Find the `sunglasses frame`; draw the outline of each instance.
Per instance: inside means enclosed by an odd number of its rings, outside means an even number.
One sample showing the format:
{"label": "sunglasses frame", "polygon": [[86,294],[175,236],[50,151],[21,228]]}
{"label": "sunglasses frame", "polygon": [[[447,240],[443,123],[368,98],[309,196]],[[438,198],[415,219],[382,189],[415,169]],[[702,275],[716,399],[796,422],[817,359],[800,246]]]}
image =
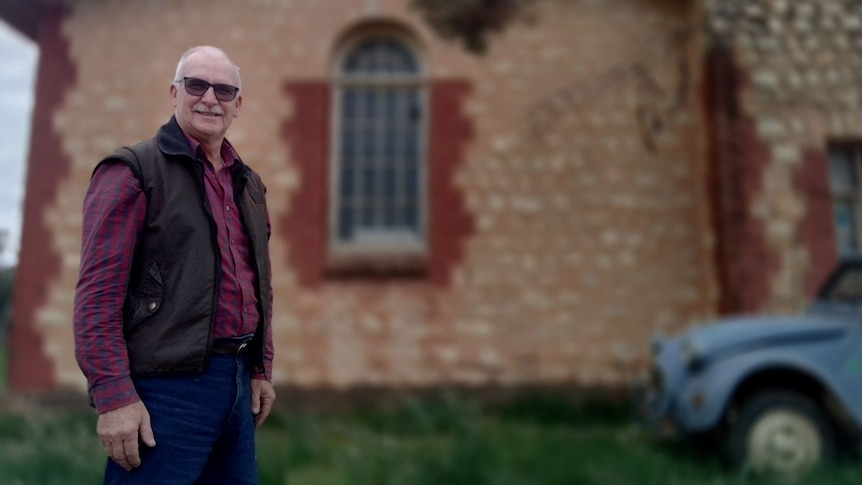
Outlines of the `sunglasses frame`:
{"label": "sunglasses frame", "polygon": [[[182,83],[185,90],[190,96],[204,96],[211,87],[215,96],[219,101],[228,102],[235,100],[239,92],[239,88],[230,84],[218,83],[213,84],[201,79],[195,77],[185,76],[175,82]],[[200,83],[201,86],[206,86],[204,90],[199,93],[192,92],[189,86],[189,82],[196,83]],[[222,95],[218,94],[220,89],[222,91]],[[226,95],[230,98],[225,99]]]}

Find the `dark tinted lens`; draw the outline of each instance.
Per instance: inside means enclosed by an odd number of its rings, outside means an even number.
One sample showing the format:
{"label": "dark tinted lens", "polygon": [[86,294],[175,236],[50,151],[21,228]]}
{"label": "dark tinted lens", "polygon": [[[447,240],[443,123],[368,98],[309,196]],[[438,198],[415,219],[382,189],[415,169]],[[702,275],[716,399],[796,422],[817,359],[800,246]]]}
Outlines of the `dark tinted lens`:
{"label": "dark tinted lens", "polygon": [[196,96],[200,96],[204,94],[208,89],[210,85],[208,82],[199,79],[193,78],[184,78],[184,85],[187,93]]}
{"label": "dark tinted lens", "polygon": [[238,88],[230,85],[224,84],[213,84],[214,92],[216,98],[222,101],[232,101],[235,97],[238,91]]}
{"label": "dark tinted lens", "polygon": [[232,101],[236,96],[239,88],[226,84],[211,84],[208,82],[200,79],[189,77],[183,78],[185,90],[189,94],[195,96],[203,96],[209,88],[213,87],[214,93],[217,99],[224,102]]}

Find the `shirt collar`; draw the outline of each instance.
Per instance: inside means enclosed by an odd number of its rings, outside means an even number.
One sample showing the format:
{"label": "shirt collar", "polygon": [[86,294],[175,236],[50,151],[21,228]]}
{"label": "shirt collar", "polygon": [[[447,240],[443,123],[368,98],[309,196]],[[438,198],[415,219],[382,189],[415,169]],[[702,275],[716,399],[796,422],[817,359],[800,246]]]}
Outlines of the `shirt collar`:
{"label": "shirt collar", "polygon": [[[225,167],[233,167],[234,161],[239,158],[236,151],[227,139],[224,139],[221,148],[221,156]],[[203,154],[203,150],[200,142],[199,142],[184,132],[183,132],[191,148],[192,152],[198,160],[206,160],[206,158]]]}

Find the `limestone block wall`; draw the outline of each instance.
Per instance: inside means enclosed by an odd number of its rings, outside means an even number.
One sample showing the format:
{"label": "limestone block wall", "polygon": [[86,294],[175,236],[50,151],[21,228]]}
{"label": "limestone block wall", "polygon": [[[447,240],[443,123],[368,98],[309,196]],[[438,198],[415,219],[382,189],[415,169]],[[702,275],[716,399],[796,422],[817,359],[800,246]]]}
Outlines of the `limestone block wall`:
{"label": "limestone block wall", "polygon": [[[214,44],[223,47],[242,68],[244,106],[228,137],[266,182],[274,232],[272,246],[275,297],[276,383],[304,388],[352,388],[365,386],[502,385],[541,384],[624,385],[646,353],[649,337],[656,331],[672,332],[713,314],[717,297],[709,207],[704,115],[700,96],[702,39],[695,2],[640,0],[537,2],[533,24],[516,24],[493,38],[488,53],[478,57],[435,35],[405,0],[289,0],[146,2],[79,0],[49,10],[43,20],[39,82],[30,165],[14,337],[27,351],[13,351],[11,386],[19,391],[85,387],[74,360],[71,317],[80,246],[80,208],[94,162],[117,147],[152,135],[171,113],[168,89],[178,56],[191,45]],[[468,87],[459,116],[469,121],[470,132],[455,156],[450,188],[461,196],[471,229],[458,235],[460,248],[443,279],[335,279],[322,276],[318,285],[305,285],[292,258],[290,217],[298,194],[315,180],[282,130],[293,121],[302,100],[284,86],[303,81],[326,82],[339,38],[363,22],[383,20],[402,26],[419,40],[431,80],[453,80]]]}
{"label": "limestone block wall", "polygon": [[[750,289],[750,281],[763,279],[763,298],[738,304],[736,310],[785,312],[797,310],[805,306],[836,260],[829,187],[828,145],[833,142],[858,140],[862,134],[862,111],[860,107],[862,79],[862,24],[857,3],[834,0],[764,0],[742,1],[708,1],[707,15],[710,47],[732,51],[732,61],[723,67],[734,72],[719,78],[726,84],[735,82],[738,88],[729,101],[739,107],[738,117],[718,113],[725,137],[715,138],[723,151],[720,162],[728,166],[745,162],[756,169],[740,168],[750,175],[745,181],[724,180],[725,185],[742,184],[738,191],[748,199],[740,218],[752,222],[748,230],[735,232],[736,242],[727,237],[730,274],[723,286]],[[750,258],[754,246],[759,246],[764,257]],[[747,141],[741,143],[730,140],[729,133]]]}

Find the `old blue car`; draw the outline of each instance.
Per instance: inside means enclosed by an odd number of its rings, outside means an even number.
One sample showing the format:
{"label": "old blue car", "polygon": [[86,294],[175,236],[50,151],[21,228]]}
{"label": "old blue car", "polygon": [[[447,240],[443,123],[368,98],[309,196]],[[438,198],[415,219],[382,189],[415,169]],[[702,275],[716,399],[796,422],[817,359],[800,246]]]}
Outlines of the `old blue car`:
{"label": "old blue car", "polygon": [[642,417],[649,428],[671,436],[704,440],[718,448],[732,467],[791,474],[801,473],[820,461],[857,448],[862,427],[862,260],[842,261],[806,312],[800,315],[761,317],[734,317],[699,326],[670,338],[656,337],[652,343],[652,363],[648,378],[639,386],[638,401]]}

